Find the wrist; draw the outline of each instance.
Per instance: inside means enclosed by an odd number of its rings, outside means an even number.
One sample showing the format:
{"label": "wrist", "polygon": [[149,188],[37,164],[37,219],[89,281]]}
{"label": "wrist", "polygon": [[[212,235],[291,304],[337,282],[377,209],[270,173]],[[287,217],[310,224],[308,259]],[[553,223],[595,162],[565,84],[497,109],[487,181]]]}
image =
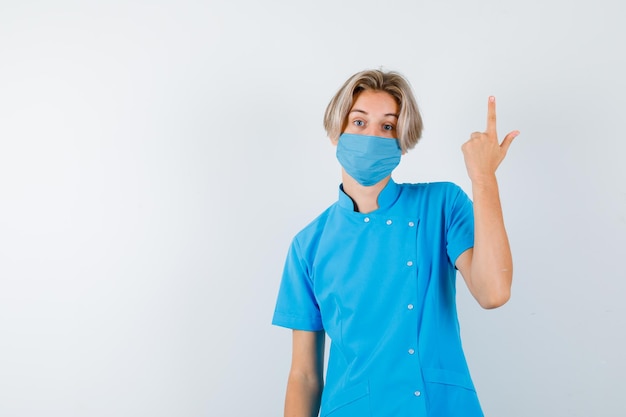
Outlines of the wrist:
{"label": "wrist", "polygon": [[473,175],[470,179],[473,187],[488,187],[497,186],[497,179],[495,173],[491,174]]}

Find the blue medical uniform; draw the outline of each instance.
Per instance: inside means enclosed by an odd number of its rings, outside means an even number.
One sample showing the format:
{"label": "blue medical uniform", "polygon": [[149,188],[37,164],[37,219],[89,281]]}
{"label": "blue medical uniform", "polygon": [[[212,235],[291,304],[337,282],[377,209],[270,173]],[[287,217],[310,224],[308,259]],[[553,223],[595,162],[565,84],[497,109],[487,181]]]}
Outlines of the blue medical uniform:
{"label": "blue medical uniform", "polygon": [[459,187],[451,183],[397,184],[391,179],[378,198],[378,210],[365,214],[354,211],[354,203],[340,186],[339,200],[295,236],[287,257],[272,324],[293,329],[311,331],[325,330],[332,340],[320,415],[332,417],[471,417],[483,415],[462,350],[455,300],[456,260],[461,253],[473,246],[474,232],[473,208],[470,199]]}

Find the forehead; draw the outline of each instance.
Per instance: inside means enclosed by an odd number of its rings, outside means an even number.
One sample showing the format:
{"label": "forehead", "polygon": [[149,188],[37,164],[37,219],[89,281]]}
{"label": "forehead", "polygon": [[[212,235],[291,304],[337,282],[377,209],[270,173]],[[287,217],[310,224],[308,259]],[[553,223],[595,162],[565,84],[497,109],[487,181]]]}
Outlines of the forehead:
{"label": "forehead", "polygon": [[360,110],[369,113],[378,113],[387,114],[391,113],[396,114],[398,111],[398,104],[393,96],[385,91],[375,90],[364,90],[356,95],[351,110]]}

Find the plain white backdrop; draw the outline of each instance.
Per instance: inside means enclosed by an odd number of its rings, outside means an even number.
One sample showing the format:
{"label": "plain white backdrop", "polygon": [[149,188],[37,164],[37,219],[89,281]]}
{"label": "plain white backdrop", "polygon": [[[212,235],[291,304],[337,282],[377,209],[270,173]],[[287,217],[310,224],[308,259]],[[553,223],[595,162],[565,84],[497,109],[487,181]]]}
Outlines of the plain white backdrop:
{"label": "plain white backdrop", "polygon": [[626,305],[626,185],[624,115],[626,108],[625,3],[615,0],[579,3],[562,0],[496,1],[251,1],[16,1],[0,0],[0,415],[8,417],[160,416],[281,416],[290,355],[290,331],[269,325],[286,251],[293,235],[336,199],[340,168],[321,126],[325,104],[348,76],[367,67],[401,71],[412,82],[427,126],[421,143],[404,158],[394,177],[401,182],[454,181],[470,192],[460,147],[473,131],[485,128],[487,96],[497,95],[499,133],[521,130],[498,174],[515,264],[513,295],[508,305],[493,311],[482,311],[459,280],[458,303],[466,353],[486,416],[625,416]]}

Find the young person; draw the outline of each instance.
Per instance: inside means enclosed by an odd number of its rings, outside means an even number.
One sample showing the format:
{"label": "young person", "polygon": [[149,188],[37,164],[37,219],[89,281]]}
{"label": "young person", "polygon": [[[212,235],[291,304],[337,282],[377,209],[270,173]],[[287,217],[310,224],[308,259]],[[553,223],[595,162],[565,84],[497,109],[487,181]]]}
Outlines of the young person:
{"label": "young person", "polygon": [[[509,300],[512,275],[512,259],[504,224],[495,172],[519,131],[510,132],[500,144],[496,132],[495,98],[488,98],[487,131],[473,133],[462,149],[472,188],[473,203],[459,187],[451,183],[396,184],[390,176],[404,152],[414,147],[421,135],[422,120],[409,83],[399,73],[368,70],[351,76],[331,100],[325,114],[324,125],[342,167],[342,179],[338,200],[294,237],[287,257],[272,324],[293,329],[293,351],[285,404],[285,417],[306,417],[321,415],[334,417],[483,416],[462,349],[455,300],[456,270],[460,271],[471,293],[483,308],[496,308]],[[325,383],[323,375],[325,333],[330,337],[331,344]]]}

